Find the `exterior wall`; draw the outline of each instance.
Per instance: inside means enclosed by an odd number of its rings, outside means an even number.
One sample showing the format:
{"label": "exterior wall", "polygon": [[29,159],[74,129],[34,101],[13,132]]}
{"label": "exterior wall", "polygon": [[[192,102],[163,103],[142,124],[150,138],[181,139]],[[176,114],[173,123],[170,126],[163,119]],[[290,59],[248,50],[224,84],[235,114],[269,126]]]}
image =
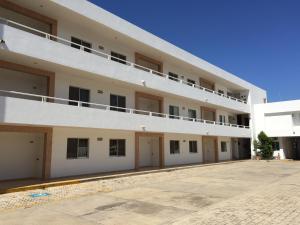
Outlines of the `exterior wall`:
{"label": "exterior wall", "polygon": [[[231,138],[229,137],[219,137],[218,140],[218,153],[219,161],[224,161],[233,159],[232,158],[232,153]],[[224,142],[226,142],[227,148],[227,152],[222,152],[221,149],[221,144],[222,140]]]}
{"label": "exterior wall", "polygon": [[[251,107],[247,104],[225,98],[218,95],[185,85],[178,82],[171,81],[170,79],[163,78],[138,69],[105,59],[102,57],[72,48],[68,46],[48,40],[26,32],[21,31],[5,25],[1,25],[7,47],[12,52],[32,57],[38,60],[41,59],[50,63],[54,63],[58,66],[69,67],[79,71],[83,71],[109,79],[121,81],[138,87],[147,89],[151,91],[155,90],[160,93],[167,93],[174,96],[187,98],[191,100],[205,103],[214,106],[218,106],[239,112],[248,113],[250,108]],[[23,40],[22,45],[18,40]],[[40,51],[40,49],[44,49],[44,51]]]}
{"label": "exterior wall", "polygon": [[[66,128],[54,128],[53,132],[52,155],[51,178],[58,177],[85,174],[98,173],[112,171],[130,170],[134,168],[135,151],[134,144],[134,133],[126,131],[115,131],[92,129]],[[89,138],[89,158],[71,159],[67,159],[67,138]],[[109,139],[126,139],[126,156],[122,157],[113,157],[109,156]],[[102,141],[98,141],[97,138],[102,138]]]}
{"label": "exterior wall", "polygon": [[295,100],[297,101],[292,101],[278,102],[263,104],[258,104],[254,106],[254,114],[255,122],[256,126],[254,131],[256,136],[261,132],[259,131],[264,131],[268,136],[275,137],[293,137],[300,136],[299,116],[300,110],[300,100]]}
{"label": "exterior wall", "polygon": [[[191,135],[177,134],[165,134],[164,139],[165,140],[164,147],[164,151],[165,165],[167,166],[185,164],[195,163],[199,163],[203,162],[202,153],[202,137],[200,136]],[[180,142],[180,153],[178,154],[170,154],[170,140],[179,140]],[[192,140],[196,140],[198,145],[197,148],[198,152],[196,153],[190,153],[189,150],[189,141]]]}
{"label": "exterior wall", "polygon": [[1,146],[0,151],[0,180],[14,179],[27,178],[42,177],[43,148],[44,141],[43,140],[43,134],[29,133],[7,132],[0,132],[0,142]]}
{"label": "exterior wall", "polygon": [[[69,86],[73,86],[78,87],[85,89],[90,89],[90,102],[95,103],[110,105],[110,94],[122,95],[126,97],[126,108],[135,108],[135,93],[134,89],[123,86],[117,82],[116,83],[108,82],[102,79],[90,77],[86,77],[78,75],[58,73],[56,74],[55,87],[55,97],[67,99],[69,98]],[[104,93],[98,93],[98,91],[102,92]]]}

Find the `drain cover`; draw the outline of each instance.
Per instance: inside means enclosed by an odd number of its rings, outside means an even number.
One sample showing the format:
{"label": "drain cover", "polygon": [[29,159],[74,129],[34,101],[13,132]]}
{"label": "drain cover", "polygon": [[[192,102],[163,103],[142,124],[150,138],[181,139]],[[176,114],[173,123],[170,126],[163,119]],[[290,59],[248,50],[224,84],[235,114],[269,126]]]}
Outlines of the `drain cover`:
{"label": "drain cover", "polygon": [[44,197],[51,195],[48,193],[35,193],[28,195],[33,198]]}

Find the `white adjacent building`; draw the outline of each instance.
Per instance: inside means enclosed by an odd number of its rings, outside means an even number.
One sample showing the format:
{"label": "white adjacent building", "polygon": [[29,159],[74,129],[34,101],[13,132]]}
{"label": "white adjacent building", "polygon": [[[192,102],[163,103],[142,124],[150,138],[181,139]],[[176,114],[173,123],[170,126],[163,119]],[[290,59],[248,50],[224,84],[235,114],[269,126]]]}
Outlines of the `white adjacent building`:
{"label": "white adjacent building", "polygon": [[276,151],[274,155],[275,157],[279,154],[281,159],[291,159],[300,160],[300,100],[296,100],[292,101],[287,101],[277,102],[265,104],[260,104],[254,105],[254,123],[256,124],[254,134],[257,135],[263,130],[269,137],[272,137],[275,143],[274,147]]}
{"label": "white adjacent building", "polygon": [[265,129],[262,122],[254,123],[255,104],[262,104],[266,102],[266,91],[191,54],[84,0],[37,0],[33,1],[11,0],[0,0],[0,72],[0,180],[27,178],[50,178],[115,171],[139,169],[145,167],[163,167],[183,164],[204,163],[251,158],[251,141],[255,134],[255,130]]}

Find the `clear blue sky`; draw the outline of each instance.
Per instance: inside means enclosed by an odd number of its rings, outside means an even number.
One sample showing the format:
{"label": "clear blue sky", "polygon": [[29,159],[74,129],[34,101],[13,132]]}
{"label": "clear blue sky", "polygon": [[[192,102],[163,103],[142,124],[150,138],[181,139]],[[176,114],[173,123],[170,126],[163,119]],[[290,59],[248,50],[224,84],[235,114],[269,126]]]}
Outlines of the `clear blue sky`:
{"label": "clear blue sky", "polygon": [[267,90],[269,101],[276,101],[296,99],[300,99],[300,0],[153,0],[149,1],[143,0],[92,0],[92,2],[109,11],[146,30],[186,50],[199,57]]}

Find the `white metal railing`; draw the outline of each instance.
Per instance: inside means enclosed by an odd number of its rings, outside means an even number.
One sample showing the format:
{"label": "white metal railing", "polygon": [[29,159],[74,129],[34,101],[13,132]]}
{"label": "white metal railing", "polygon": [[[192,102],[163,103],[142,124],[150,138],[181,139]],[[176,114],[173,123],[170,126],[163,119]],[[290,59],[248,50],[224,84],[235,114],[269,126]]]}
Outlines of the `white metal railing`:
{"label": "white metal railing", "polygon": [[155,75],[158,75],[167,79],[169,79],[179,83],[187,85],[191,87],[206,91],[228,99],[246,104],[247,104],[247,101],[223,94],[220,93],[216,91],[209,89],[206,88],[196,84],[188,82],[184,80],[172,77],[172,78],[167,74],[144,67],[126,60],[123,60],[119,58],[112,56],[108,54],[88,47],[78,44],[57,36],[38,30],[19,23],[0,17],[0,22],[4,24],[11,25],[14,27],[19,27],[23,29],[21,30],[29,30],[42,36],[49,40],[55,41],[69,46],[72,45],[78,46],[79,50],[88,51],[88,52],[102,57],[107,59],[108,60],[113,60],[113,59],[119,62],[121,62],[125,65],[130,66],[134,68],[140,69]]}
{"label": "white metal railing", "polygon": [[127,108],[120,107],[102,104],[96,103],[86,102],[80,101],[61,98],[47,96],[27,93],[20,92],[16,91],[0,90],[0,96],[2,96],[18,98],[18,96],[22,96],[27,97],[27,99],[40,101],[43,103],[58,104],[62,104],[71,105],[79,107],[88,107],[103,110],[110,110],[115,111],[132,114],[144,115],[152,117],[158,117],[170,119],[176,119],[193,122],[198,122],[206,124],[225,126],[249,129],[251,127],[242,125],[219,122],[201,119],[187,117],[183,116],[171,115],[170,114],[154,112],[137,109]]}

